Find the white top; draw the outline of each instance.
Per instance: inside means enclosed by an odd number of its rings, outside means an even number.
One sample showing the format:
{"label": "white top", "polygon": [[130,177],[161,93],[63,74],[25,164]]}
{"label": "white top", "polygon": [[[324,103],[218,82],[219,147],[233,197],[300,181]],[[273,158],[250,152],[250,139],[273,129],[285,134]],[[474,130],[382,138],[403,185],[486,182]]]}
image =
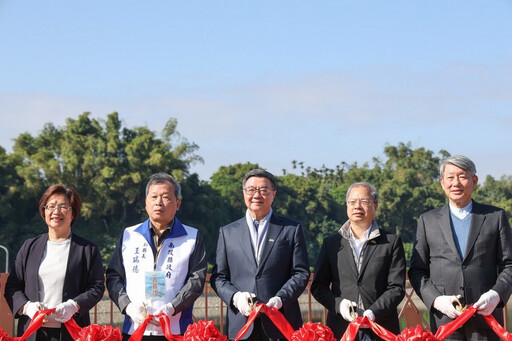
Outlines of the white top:
{"label": "white top", "polygon": [[368,240],[371,228],[371,224],[370,227],[364,232],[363,236],[364,237],[359,239],[355,237],[355,236],[352,231],[352,229],[349,229],[350,236],[349,241],[351,244],[356,255],[357,259],[359,259],[361,251],[366,241]]}
{"label": "white top", "polygon": [[[62,302],[62,296],[71,240],[70,238],[60,242],[55,242],[48,240],[39,269],[38,275],[39,285],[41,290],[40,299],[46,308],[53,308]],[[45,323],[45,327],[55,328],[60,327],[61,324],[49,318],[48,323]]]}
{"label": "white top", "polygon": [[470,214],[471,214],[473,203],[473,201],[470,201],[470,203],[464,207],[463,208],[459,208],[455,206],[450,203],[449,205],[451,213],[458,218],[462,220],[463,220]]}

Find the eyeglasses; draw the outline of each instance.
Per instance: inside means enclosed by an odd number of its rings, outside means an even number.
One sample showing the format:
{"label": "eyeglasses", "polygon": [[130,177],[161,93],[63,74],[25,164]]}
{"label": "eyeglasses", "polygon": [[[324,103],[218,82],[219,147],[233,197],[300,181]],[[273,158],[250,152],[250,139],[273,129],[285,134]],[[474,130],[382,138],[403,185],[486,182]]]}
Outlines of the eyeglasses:
{"label": "eyeglasses", "polygon": [[257,191],[261,196],[266,196],[274,189],[272,189],[268,187],[264,186],[259,188],[251,187],[247,187],[243,189],[245,193],[249,196],[252,196],[256,194]]}
{"label": "eyeglasses", "polygon": [[57,210],[61,212],[63,212],[67,211],[72,208],[72,207],[64,205],[54,206],[56,205],[47,205],[43,207],[47,210],[47,211],[51,213]]}
{"label": "eyeglasses", "polygon": [[359,203],[364,207],[369,207],[373,202],[373,200],[371,199],[354,199],[347,201],[347,203],[350,206],[355,206],[357,202],[361,202]]}

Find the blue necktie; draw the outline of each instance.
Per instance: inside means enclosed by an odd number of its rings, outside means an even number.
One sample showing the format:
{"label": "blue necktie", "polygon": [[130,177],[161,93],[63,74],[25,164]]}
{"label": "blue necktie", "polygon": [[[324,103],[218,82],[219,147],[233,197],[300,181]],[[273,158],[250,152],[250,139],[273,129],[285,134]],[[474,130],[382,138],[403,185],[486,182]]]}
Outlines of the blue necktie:
{"label": "blue necktie", "polygon": [[256,243],[255,248],[256,254],[256,258],[259,259],[259,253],[260,247],[262,240],[262,236],[259,235],[259,222],[255,220],[254,221],[254,225],[256,233]]}

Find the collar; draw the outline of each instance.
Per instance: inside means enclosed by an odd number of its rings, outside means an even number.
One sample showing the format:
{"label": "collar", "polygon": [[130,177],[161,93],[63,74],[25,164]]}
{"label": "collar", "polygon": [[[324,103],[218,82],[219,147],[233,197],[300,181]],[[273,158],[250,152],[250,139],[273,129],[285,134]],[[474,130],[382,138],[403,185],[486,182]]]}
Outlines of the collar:
{"label": "collar", "polygon": [[[165,239],[173,238],[177,238],[182,236],[187,235],[187,233],[182,223],[175,216],[171,229],[171,233]],[[147,242],[151,245],[152,236],[151,235],[150,220],[148,219],[141,224],[141,225],[137,227],[134,231],[139,233],[144,236]]]}
{"label": "collar", "polygon": [[[150,232],[152,236],[156,235],[156,233],[154,225],[153,225],[150,220],[149,225]],[[165,231],[169,230],[172,231],[172,227],[174,223],[174,218],[170,223],[162,233],[162,234],[166,232]]]}
{"label": "collar", "polygon": [[473,207],[473,201],[471,200],[469,204],[464,207],[460,208],[453,206],[450,202],[449,204],[450,212],[456,217],[462,220],[466,218],[466,217],[470,215]]}
{"label": "collar", "polygon": [[[375,220],[373,220],[371,226],[364,232],[364,236],[366,240],[374,239],[375,238],[381,235],[377,224]],[[347,220],[341,227],[338,232],[339,233],[340,233],[342,237],[348,240],[352,239],[356,239],[353,236],[350,226],[350,220]]]}
{"label": "collar", "polygon": [[[268,214],[262,219],[259,222],[258,220],[259,226],[264,226],[270,219],[273,213],[273,211],[271,207],[270,210]],[[247,223],[249,226],[253,226],[254,224],[255,219],[250,215],[249,210],[246,210],[246,219]]]}

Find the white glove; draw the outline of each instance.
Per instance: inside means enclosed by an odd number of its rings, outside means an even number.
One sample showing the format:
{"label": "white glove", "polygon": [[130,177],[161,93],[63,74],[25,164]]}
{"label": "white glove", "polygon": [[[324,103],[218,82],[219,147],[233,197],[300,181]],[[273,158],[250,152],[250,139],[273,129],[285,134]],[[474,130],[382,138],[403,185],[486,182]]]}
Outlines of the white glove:
{"label": "white glove", "polygon": [[270,298],[268,302],[266,303],[267,307],[275,307],[276,309],[280,309],[282,306],[282,301],[280,297],[276,296]]}
{"label": "white glove", "polygon": [[486,292],[487,293],[482,294],[476,303],[474,303],[473,307],[477,308],[478,313],[485,316],[491,314],[499,303],[501,299],[498,293],[492,289]]}
{"label": "white glove", "polygon": [[30,317],[32,320],[37,311],[44,309],[45,309],[43,303],[39,302],[34,302],[28,301],[23,307],[23,309],[22,314],[26,315]]}
{"label": "white glove", "polygon": [[449,318],[454,319],[459,316],[460,316],[461,313],[455,309],[453,303],[461,297],[460,295],[454,296],[441,295],[436,298],[433,303],[433,307],[442,313],[448,316]]}
{"label": "white glove", "polygon": [[245,316],[249,316],[251,312],[252,308],[249,304],[249,299],[257,296],[253,293],[246,292],[242,292],[238,291],[240,292],[235,293],[233,297],[233,303],[235,307],[239,310],[241,314]]}
{"label": "white glove", "polygon": [[71,299],[67,300],[69,301],[63,302],[57,305],[53,314],[55,315],[55,320],[58,322],[64,323],[68,321],[74,314],[78,312],[79,308],[78,304],[74,301]]}
{"label": "white glove", "polygon": [[350,301],[346,299],[343,299],[340,304],[339,309],[340,313],[345,320],[349,322],[350,322],[354,319],[351,315],[350,313],[351,311],[350,307],[352,306],[355,310],[357,306],[358,305],[354,302]]}
{"label": "white glove", "polygon": [[368,309],[369,310],[364,311],[363,316],[363,317],[367,317],[370,321],[375,321],[375,316],[373,312],[374,311],[372,311]]}
{"label": "white glove", "polygon": [[175,309],[172,304],[173,303],[168,303],[163,305],[154,312],[153,315],[159,315],[160,313],[164,313],[169,317],[170,317],[174,314],[175,310]]}
{"label": "white glove", "polygon": [[126,314],[132,319],[135,324],[139,325],[146,319],[143,315],[144,311],[145,313],[145,308],[143,304],[141,304],[129,303],[127,307],[125,309]]}
{"label": "white glove", "polygon": [[[163,305],[158,308],[152,315],[158,315],[162,313],[163,313],[169,317],[169,318],[174,314],[175,310],[174,306],[170,302],[168,303]],[[158,326],[160,326],[159,318],[154,317],[150,322],[150,324]]]}

